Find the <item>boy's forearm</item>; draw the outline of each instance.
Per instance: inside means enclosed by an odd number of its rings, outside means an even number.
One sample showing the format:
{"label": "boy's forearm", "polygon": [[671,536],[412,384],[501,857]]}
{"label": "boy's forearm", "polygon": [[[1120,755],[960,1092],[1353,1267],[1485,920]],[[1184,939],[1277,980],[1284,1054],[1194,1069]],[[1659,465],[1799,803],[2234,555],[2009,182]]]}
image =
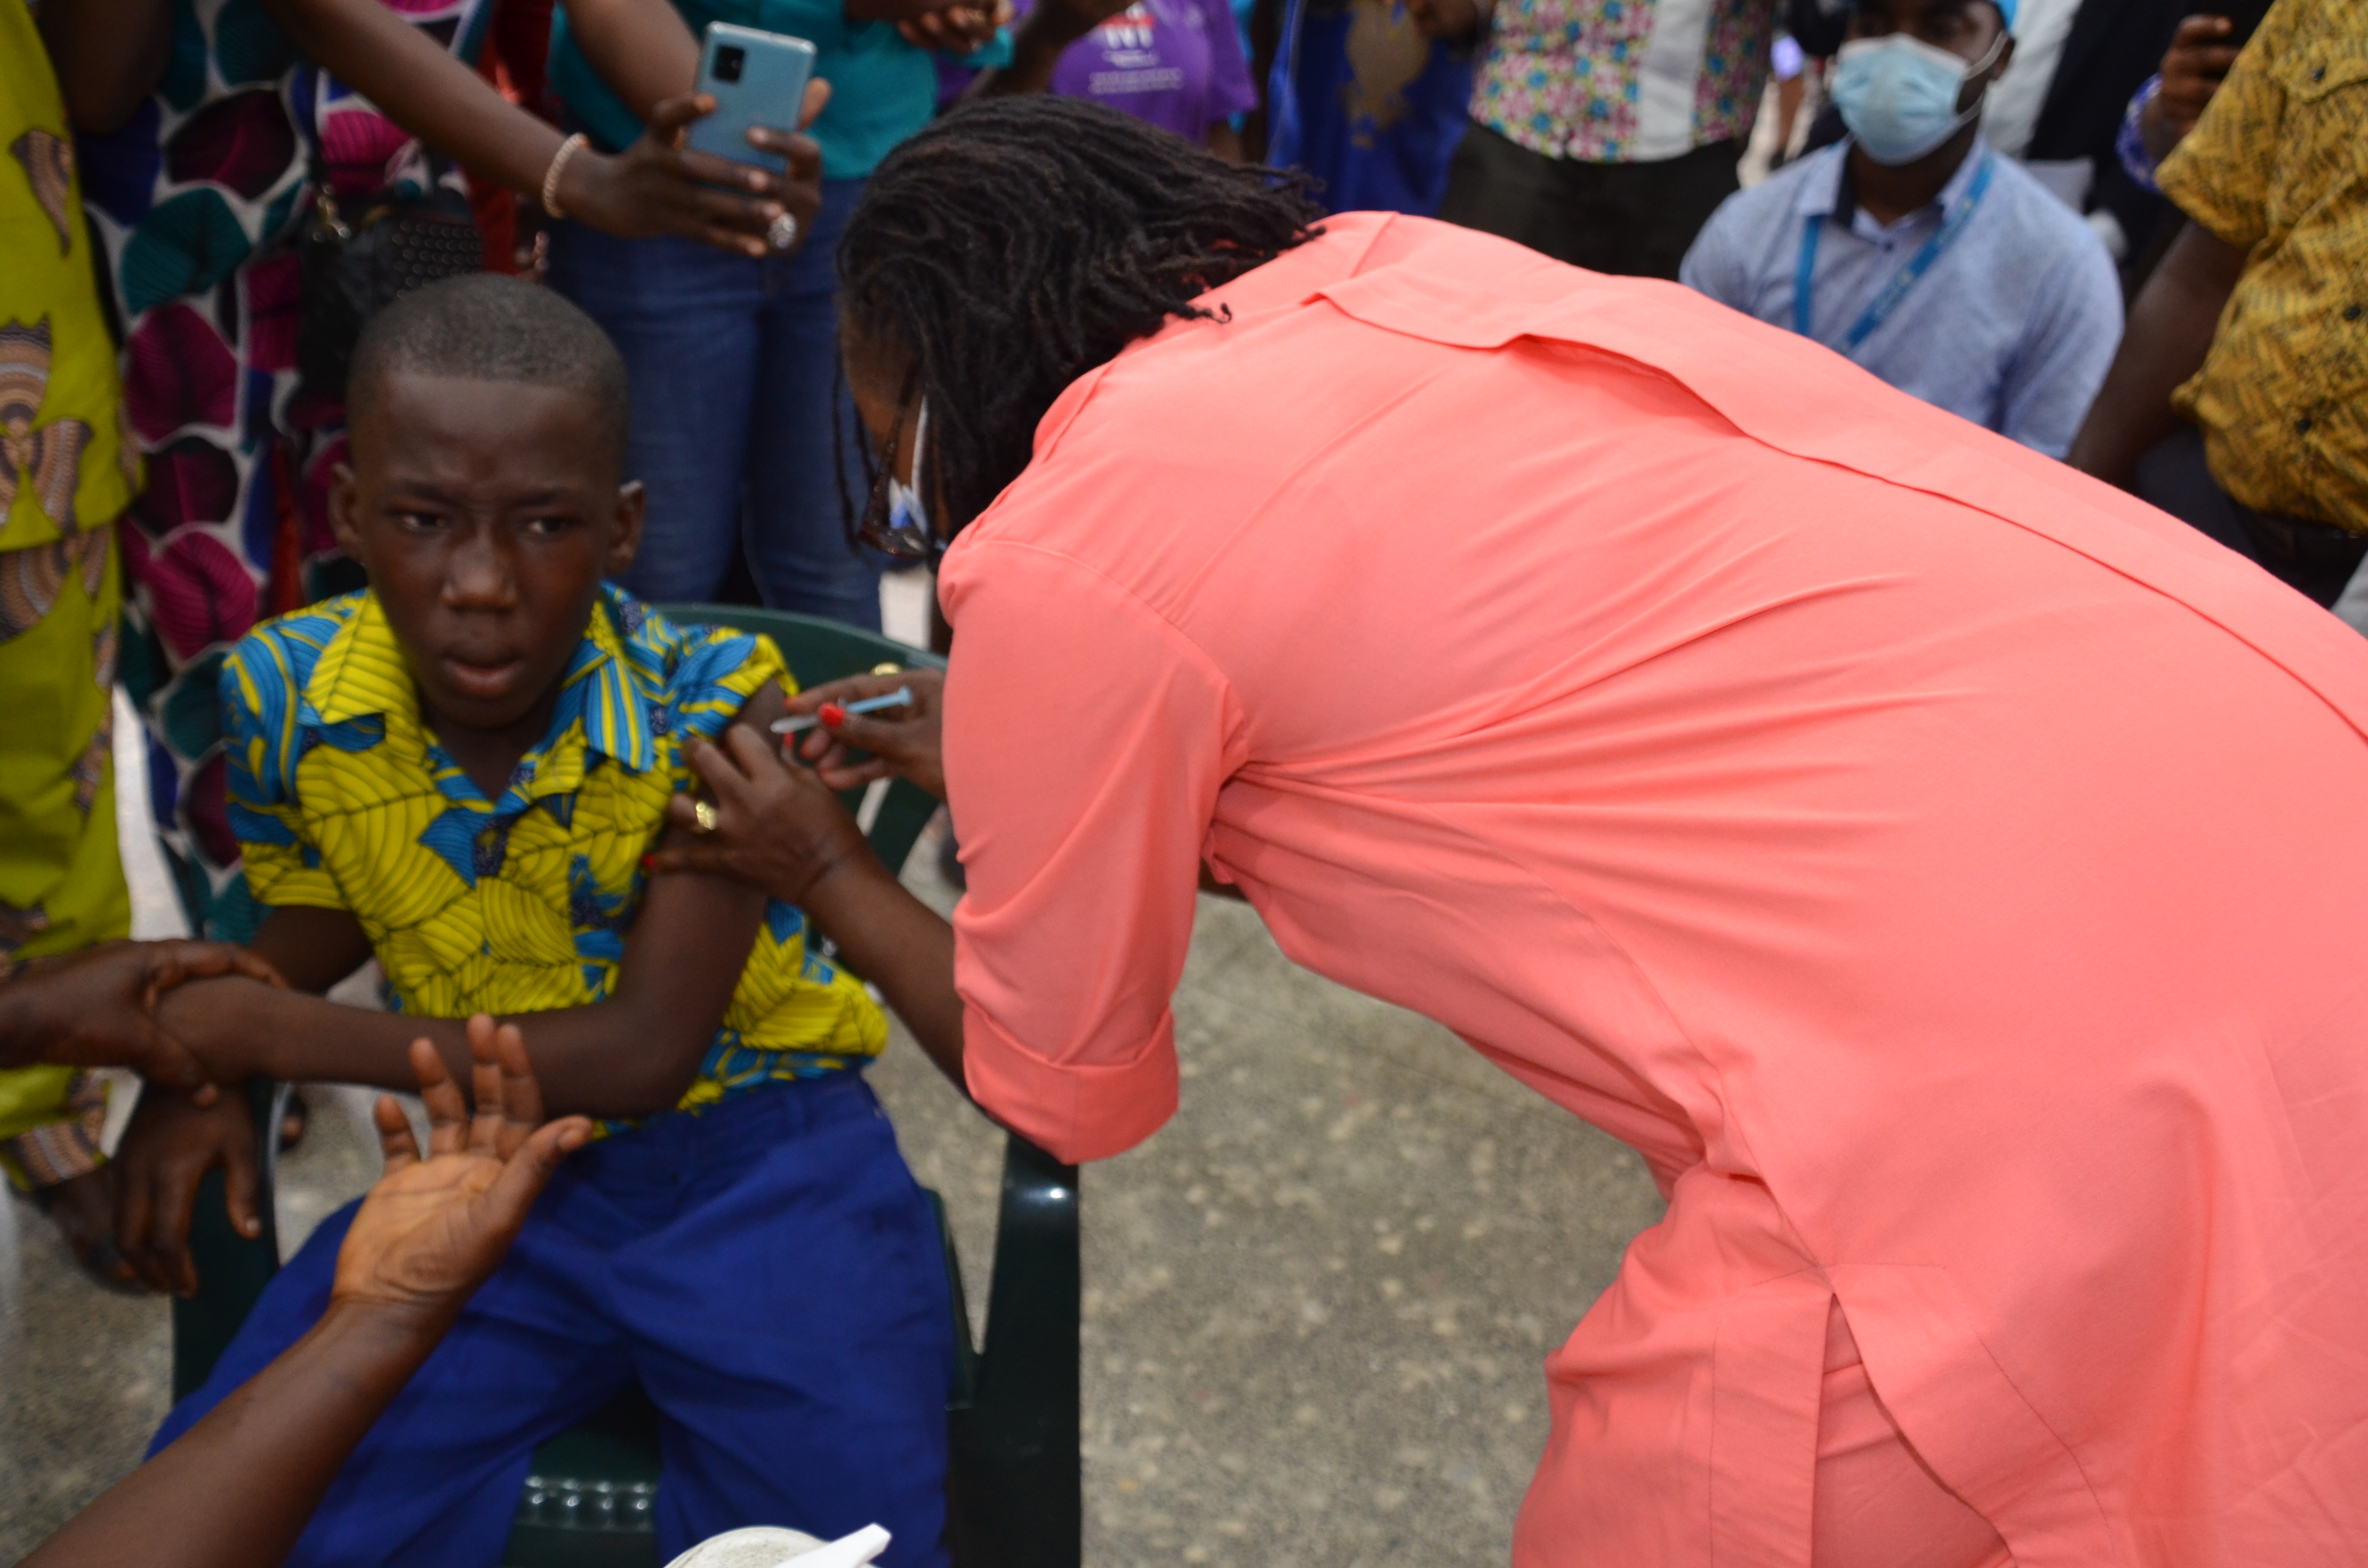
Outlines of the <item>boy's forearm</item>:
{"label": "boy's forearm", "polygon": [[[157,1022],[226,1081],[259,1076],[302,1081],[350,1083],[404,1092],[417,1084],[407,1057],[412,1040],[428,1039],[464,1091],[472,1079],[464,1021],[364,1010],[237,978],[190,982],[158,1001]],[[707,1041],[673,1039],[686,1032],[621,997],[590,1006],[518,1017],[551,1115],[642,1116],[673,1108],[694,1077]]]}
{"label": "boy's forearm", "polygon": [[416,1314],[373,1305],[334,1305],[312,1331],[165,1450],[112,1488],[27,1559],[23,1568],[101,1568],[135,1561],[163,1568],[235,1568],[282,1562],[354,1448],[435,1347],[442,1326]]}
{"label": "boy's forearm", "polygon": [[[416,1038],[430,1038],[450,1069],[456,1059],[467,1063],[465,1037],[459,1023],[370,1011],[235,977],[189,983],[160,998],[155,1010],[159,1027],[187,1046],[220,1079],[233,1082],[257,1076],[296,1080],[352,1083],[395,1090],[416,1088],[416,1078],[408,1066],[408,1044]],[[469,1081],[464,1072],[455,1074],[463,1085]]]}

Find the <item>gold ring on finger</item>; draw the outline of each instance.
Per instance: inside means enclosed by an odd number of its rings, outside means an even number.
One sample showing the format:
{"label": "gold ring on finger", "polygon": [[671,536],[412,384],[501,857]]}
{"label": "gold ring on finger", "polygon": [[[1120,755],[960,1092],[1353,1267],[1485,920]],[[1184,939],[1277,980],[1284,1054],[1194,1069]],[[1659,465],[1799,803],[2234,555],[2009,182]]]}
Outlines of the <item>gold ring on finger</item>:
{"label": "gold ring on finger", "polygon": [[702,835],[714,833],[718,825],[719,814],[715,806],[712,802],[702,800],[695,801],[693,810],[694,830]]}

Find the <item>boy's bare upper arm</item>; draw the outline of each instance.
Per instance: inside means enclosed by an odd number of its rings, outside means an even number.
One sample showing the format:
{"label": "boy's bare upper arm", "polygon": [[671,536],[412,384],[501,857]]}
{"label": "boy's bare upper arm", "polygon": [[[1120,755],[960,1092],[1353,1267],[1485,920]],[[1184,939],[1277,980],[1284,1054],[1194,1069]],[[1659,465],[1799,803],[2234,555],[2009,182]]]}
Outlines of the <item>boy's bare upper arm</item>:
{"label": "boy's bare upper arm", "polygon": [[[626,937],[618,986],[620,996],[637,1006],[663,993],[652,1019],[680,1028],[686,1020],[700,1020],[702,1040],[719,1026],[753,948],[766,902],[763,892],[723,877],[681,873],[655,879]],[[745,703],[734,724],[767,726],[784,710],[786,700],[777,682],[768,682]],[[685,833],[680,827],[668,826],[660,839]]]}

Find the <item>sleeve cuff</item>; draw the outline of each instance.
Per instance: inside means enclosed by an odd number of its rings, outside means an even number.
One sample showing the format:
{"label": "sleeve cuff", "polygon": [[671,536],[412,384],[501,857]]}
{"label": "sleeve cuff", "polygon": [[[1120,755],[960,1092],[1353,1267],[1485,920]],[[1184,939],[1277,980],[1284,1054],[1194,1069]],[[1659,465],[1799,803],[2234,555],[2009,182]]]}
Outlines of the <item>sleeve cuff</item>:
{"label": "sleeve cuff", "polygon": [[1067,1066],[1048,1062],[1009,1037],[974,1007],[965,1007],[964,1076],[971,1094],[989,1114],[1066,1164],[1115,1156],[1143,1142],[1172,1117],[1179,1101],[1172,1017],[1163,1017],[1156,1035],[1127,1063]]}
{"label": "sleeve cuff", "polygon": [[2116,135],[2115,151],[2119,161],[2135,184],[2148,193],[2159,194],[2159,187],[2156,181],[2156,163],[2146,152],[2140,131],[2140,123],[2145,108],[2159,90],[2161,79],[2157,73],[2140,86],[2129,101]]}

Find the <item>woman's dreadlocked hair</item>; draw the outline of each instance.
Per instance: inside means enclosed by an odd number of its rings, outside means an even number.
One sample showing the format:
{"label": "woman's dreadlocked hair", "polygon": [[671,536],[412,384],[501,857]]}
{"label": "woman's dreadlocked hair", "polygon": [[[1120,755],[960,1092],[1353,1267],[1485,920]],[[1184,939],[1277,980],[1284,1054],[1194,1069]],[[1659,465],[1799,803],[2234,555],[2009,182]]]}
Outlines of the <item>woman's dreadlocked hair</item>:
{"label": "woman's dreadlocked hair", "polygon": [[929,407],[928,481],[949,531],[969,523],[1028,464],[1039,420],[1069,382],[1174,317],[1211,317],[1191,300],[1312,237],[1317,214],[1299,176],[1229,165],[1171,133],[1084,100],[1032,96],[986,99],[951,112],[892,153],[872,176],[837,250],[843,315],[861,340],[912,358]]}

